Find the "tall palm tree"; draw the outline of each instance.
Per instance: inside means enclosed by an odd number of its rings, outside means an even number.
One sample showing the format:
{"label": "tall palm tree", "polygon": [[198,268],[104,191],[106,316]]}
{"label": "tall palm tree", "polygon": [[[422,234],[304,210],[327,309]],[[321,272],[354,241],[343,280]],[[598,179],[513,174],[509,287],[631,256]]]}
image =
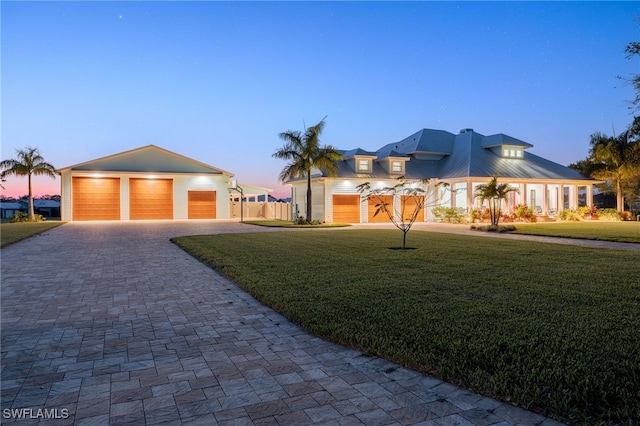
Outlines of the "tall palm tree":
{"label": "tall palm tree", "polygon": [[15,159],[4,160],[0,162],[1,178],[4,179],[6,175],[28,176],[28,213],[31,220],[35,220],[32,191],[32,176],[43,175],[55,178],[57,174],[55,167],[44,160],[40,154],[38,148],[28,147],[24,149],[17,149],[16,152],[17,155]]}
{"label": "tall palm tree", "polygon": [[298,178],[307,178],[306,204],[306,221],[312,221],[311,185],[311,173],[313,168],[319,169],[330,176],[335,176],[338,168],[337,161],[343,158],[336,148],[330,145],[320,146],[320,135],[325,125],[324,117],[319,123],[307,129],[302,133],[298,131],[287,131],[279,134],[280,139],[284,140],[284,145],[273,154],[275,158],[292,161],[281,171],[279,178],[283,183]]}
{"label": "tall palm tree", "polygon": [[518,189],[510,186],[507,184],[500,184],[497,182],[498,176],[496,175],[492,177],[489,183],[476,186],[475,197],[479,197],[482,202],[489,199],[489,208],[490,212],[491,226],[498,226],[501,210],[501,201],[507,199],[509,192],[518,192]]}
{"label": "tall palm tree", "polygon": [[592,178],[603,179],[612,182],[615,187],[617,199],[617,210],[621,213],[624,209],[624,188],[628,182],[637,177],[640,173],[640,140],[632,141],[630,131],[626,131],[616,137],[614,136],[608,137],[603,134],[598,132],[592,135],[590,142],[591,148],[589,161],[591,161],[590,170]]}

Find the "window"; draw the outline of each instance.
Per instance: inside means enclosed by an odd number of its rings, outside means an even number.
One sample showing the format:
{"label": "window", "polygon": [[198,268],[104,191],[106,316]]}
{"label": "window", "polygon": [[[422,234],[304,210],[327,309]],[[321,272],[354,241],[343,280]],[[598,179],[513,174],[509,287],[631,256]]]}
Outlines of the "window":
{"label": "window", "polygon": [[521,148],[505,148],[507,147],[503,148],[502,153],[503,157],[508,158],[522,158],[523,156],[523,152]]}
{"label": "window", "polygon": [[358,168],[357,166],[358,171],[369,171],[370,169],[370,160],[366,159],[359,159],[357,160],[358,164]]}
{"label": "window", "polygon": [[403,171],[403,162],[401,161],[393,160],[395,161],[391,161],[391,172],[394,173],[402,173]]}

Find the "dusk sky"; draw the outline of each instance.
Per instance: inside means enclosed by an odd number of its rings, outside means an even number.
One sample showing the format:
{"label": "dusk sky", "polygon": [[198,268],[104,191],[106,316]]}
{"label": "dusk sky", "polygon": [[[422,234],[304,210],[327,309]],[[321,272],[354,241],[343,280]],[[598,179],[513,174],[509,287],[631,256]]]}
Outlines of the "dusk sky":
{"label": "dusk sky", "polygon": [[[388,143],[398,141],[425,127],[456,132],[467,127],[485,135],[504,133],[533,144],[530,152],[564,165],[586,158],[592,132],[621,133],[633,120],[628,102],[635,97],[632,87],[619,78],[640,73],[640,58],[626,59],[624,49],[630,41],[640,41],[640,2],[86,2],[1,2],[1,158],[15,158],[15,148],[38,147],[47,161],[60,168],[152,144],[234,173],[239,182],[273,189],[276,197],[290,194],[278,181],[278,175],[286,163],[271,156],[282,143],[277,134],[287,130],[302,130],[328,116],[321,142],[341,148],[375,150]],[[59,179],[36,179],[35,194],[60,194]],[[27,194],[26,181],[9,176],[4,196]]]}

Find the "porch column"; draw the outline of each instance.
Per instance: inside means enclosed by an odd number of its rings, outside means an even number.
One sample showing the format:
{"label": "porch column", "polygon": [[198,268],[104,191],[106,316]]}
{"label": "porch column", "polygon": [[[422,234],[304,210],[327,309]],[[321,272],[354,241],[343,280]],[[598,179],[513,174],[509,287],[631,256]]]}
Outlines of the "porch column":
{"label": "porch column", "polygon": [[471,180],[467,180],[467,212],[473,211],[474,207],[473,200],[474,202],[473,193],[473,186]]}
{"label": "porch column", "polygon": [[586,185],[586,203],[588,207],[591,207],[593,204],[593,184],[589,185]]}
{"label": "porch column", "polygon": [[528,205],[527,188],[527,184],[525,183],[524,182],[521,186],[521,197],[522,203],[523,205],[527,205],[529,207],[533,207]]}
{"label": "porch column", "polygon": [[545,182],[545,184],[543,184],[543,203],[542,207],[544,216],[545,215],[547,215],[549,211],[548,189],[548,186]]}
{"label": "porch column", "polygon": [[576,185],[572,185],[570,191],[570,204],[572,209],[577,209],[578,207],[579,202],[578,191],[578,186]]}
{"label": "porch column", "polygon": [[564,210],[564,185],[559,183],[558,188],[558,198],[557,203],[558,209],[557,207],[558,212]]}
{"label": "porch column", "polygon": [[452,183],[449,188],[450,188],[450,207],[452,208],[456,208],[457,206],[457,199],[456,201],[457,195],[457,183]]}

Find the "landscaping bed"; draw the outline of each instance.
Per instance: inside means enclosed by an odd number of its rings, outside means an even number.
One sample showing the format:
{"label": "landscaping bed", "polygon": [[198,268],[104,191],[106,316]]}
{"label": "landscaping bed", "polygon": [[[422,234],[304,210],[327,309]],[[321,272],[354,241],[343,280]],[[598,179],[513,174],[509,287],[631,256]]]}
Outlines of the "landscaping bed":
{"label": "landscaping bed", "polygon": [[467,388],[573,424],[630,423],[640,418],[640,293],[638,254],[631,252],[424,232],[409,233],[411,251],[387,250],[401,238],[398,230],[344,230],[337,232],[300,233],[296,232],[233,234],[174,238],[175,242],[261,300],[314,334],[397,362]]}

